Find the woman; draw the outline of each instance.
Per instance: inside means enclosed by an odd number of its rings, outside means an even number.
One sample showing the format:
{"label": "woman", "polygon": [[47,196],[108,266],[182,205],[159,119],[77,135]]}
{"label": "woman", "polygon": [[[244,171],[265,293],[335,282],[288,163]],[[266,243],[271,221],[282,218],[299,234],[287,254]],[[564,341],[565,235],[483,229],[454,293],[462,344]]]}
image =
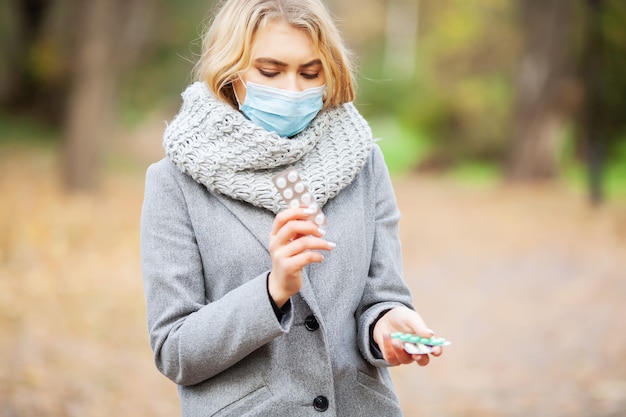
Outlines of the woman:
{"label": "woman", "polygon": [[[330,15],[319,0],[230,0],[222,2],[204,39],[203,54],[197,67],[199,80],[183,93],[183,107],[164,132],[166,158],[148,168],[141,229],[142,259],[150,340],[158,369],[179,386],[183,416],[303,416],[321,413],[339,416],[401,416],[401,412],[387,367],[406,363],[428,364],[430,355],[410,355],[389,335],[396,331],[433,335],[411,305],[410,295],[401,275],[401,253],[397,228],[399,214],[382,154],[374,143],[369,127],[352,104],[354,93],[350,59]],[[296,167],[329,221],[323,230],[310,219],[308,207],[287,207],[272,183],[272,176],[289,166]],[[441,355],[440,347],[431,354]]]}

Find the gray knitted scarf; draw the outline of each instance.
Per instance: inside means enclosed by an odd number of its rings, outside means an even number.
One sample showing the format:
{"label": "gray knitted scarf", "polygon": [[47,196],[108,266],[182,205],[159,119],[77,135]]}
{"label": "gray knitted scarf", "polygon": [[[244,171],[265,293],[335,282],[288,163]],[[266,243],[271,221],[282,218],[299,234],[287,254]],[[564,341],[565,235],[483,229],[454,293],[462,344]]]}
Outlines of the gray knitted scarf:
{"label": "gray knitted scarf", "polygon": [[195,82],[182,93],[183,103],[179,112],[165,130],[163,142],[167,156],[176,164],[181,171],[214,192],[270,210],[275,213],[286,207],[271,181],[273,176],[290,165],[294,166],[308,185],[320,207],[351,183],[365,163],[373,144],[373,138],[369,126],[351,103],[320,112],[307,128],[293,138],[283,138],[256,125],[226,103],[216,98],[203,82]]}

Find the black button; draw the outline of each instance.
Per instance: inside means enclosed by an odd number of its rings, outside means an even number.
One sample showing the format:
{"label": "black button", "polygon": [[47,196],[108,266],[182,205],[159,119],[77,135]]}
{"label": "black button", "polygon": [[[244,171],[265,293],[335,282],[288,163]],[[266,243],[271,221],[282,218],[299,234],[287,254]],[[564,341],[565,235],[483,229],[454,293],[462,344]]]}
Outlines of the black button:
{"label": "black button", "polygon": [[319,328],[319,324],[315,317],[312,315],[306,317],[304,322],[305,326],[306,329],[310,331],[314,331],[318,329]]}
{"label": "black button", "polygon": [[317,396],[313,401],[313,405],[315,410],[320,412],[324,412],[328,409],[329,403],[328,399],[324,396]]}

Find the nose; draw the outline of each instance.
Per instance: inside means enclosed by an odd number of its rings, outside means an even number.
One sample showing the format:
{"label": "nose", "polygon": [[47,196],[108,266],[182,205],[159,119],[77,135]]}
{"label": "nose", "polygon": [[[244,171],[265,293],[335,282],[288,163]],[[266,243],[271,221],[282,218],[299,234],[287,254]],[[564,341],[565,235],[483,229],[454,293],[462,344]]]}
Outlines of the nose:
{"label": "nose", "polygon": [[301,86],[297,76],[297,74],[291,75],[293,74],[289,74],[285,79],[285,83],[283,87],[281,87],[285,90],[289,91],[298,92],[303,91],[303,87]]}

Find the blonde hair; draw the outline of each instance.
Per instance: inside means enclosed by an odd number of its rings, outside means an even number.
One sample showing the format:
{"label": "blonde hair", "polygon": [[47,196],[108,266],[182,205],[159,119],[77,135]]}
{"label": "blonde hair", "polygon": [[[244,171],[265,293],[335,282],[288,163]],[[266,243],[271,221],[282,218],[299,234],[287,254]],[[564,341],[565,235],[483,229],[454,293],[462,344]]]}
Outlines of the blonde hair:
{"label": "blonde hair", "polygon": [[329,12],[320,0],[222,0],[217,7],[217,12],[203,37],[201,56],[195,67],[195,76],[197,80],[205,81],[216,96],[237,107],[232,84],[239,74],[251,66],[252,43],[259,28],[273,22],[284,22],[308,33],[315,47],[319,52],[322,65],[326,78],[326,93],[324,101],[324,108],[336,106],[354,100],[355,91],[353,69],[350,54]]}

